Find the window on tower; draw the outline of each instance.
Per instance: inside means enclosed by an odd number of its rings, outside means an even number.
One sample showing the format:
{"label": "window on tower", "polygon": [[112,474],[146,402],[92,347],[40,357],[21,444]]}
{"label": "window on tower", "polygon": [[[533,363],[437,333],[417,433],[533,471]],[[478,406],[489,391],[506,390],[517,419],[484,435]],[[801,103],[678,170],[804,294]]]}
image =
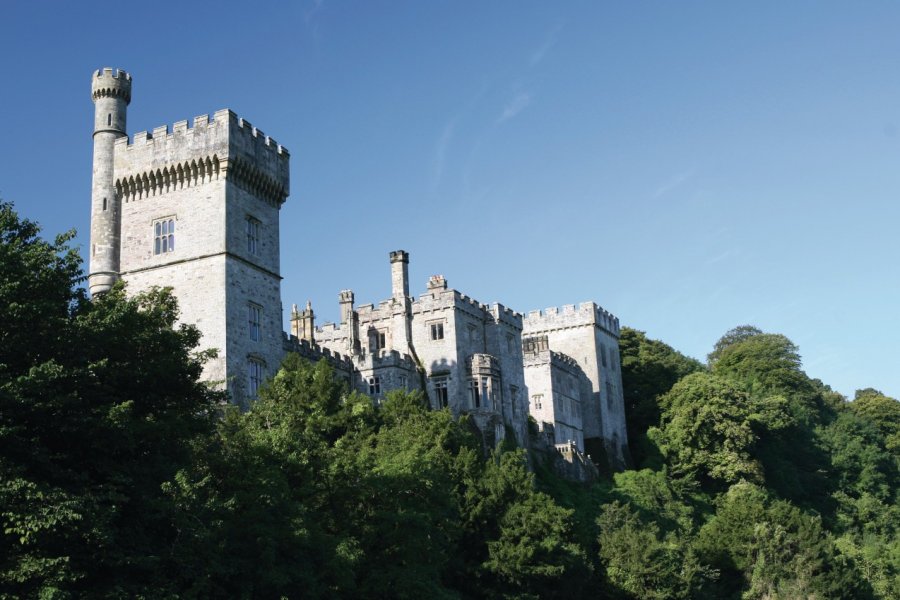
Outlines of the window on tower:
{"label": "window on tower", "polygon": [[175,222],[174,218],[168,218],[155,221],[153,225],[154,237],[154,254],[159,255],[174,251],[175,241]]}
{"label": "window on tower", "polygon": [[248,358],[248,368],[249,390],[251,397],[255,397],[263,381],[263,362],[255,358]]}
{"label": "window on tower", "polygon": [[258,255],[259,243],[259,238],[260,222],[252,217],[247,217],[246,224],[247,249],[249,254],[254,255]]}
{"label": "window on tower", "polygon": [[250,339],[253,341],[260,341],[261,307],[252,303],[248,305],[248,319]]}
{"label": "window on tower", "polygon": [[445,408],[448,406],[448,376],[433,376],[431,379],[436,399],[438,409]]}

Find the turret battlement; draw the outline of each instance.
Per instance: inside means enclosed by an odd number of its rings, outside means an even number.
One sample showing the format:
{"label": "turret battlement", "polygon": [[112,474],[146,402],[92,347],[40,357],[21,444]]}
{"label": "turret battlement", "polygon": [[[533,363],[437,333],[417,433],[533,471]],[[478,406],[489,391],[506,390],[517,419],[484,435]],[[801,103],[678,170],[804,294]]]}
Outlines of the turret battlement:
{"label": "turret battlement", "polygon": [[494,303],[490,309],[495,320],[499,323],[503,323],[518,329],[522,329],[523,315],[499,303]]}
{"label": "turret battlement", "polygon": [[573,304],[569,304],[558,307],[549,307],[542,310],[529,311],[525,317],[526,327],[537,329],[548,327],[558,328],[573,327],[591,324],[596,325],[617,337],[620,335],[620,326],[618,318],[593,302],[583,302],[577,306]]}
{"label": "turret battlement", "polygon": [[[184,137],[201,135],[214,127],[226,127],[230,125],[231,133],[247,141],[249,146],[273,152],[279,155],[289,156],[289,150],[229,109],[223,109],[215,112],[211,119],[209,114],[205,114],[194,117],[192,127],[187,119],[175,122],[170,130],[168,125],[162,125],[153,129],[152,134],[145,131],[137,132],[129,139],[124,138],[117,141],[117,146],[126,145],[130,148],[139,147],[152,141],[171,135],[174,142]],[[127,84],[130,93],[131,77],[124,74],[128,77]]]}
{"label": "turret battlement", "polygon": [[123,98],[127,104],[131,99],[132,79],[130,74],[120,69],[104,68],[95,70],[92,81],[92,100],[95,101],[99,98],[112,97],[116,97]]}
{"label": "turret battlement", "polygon": [[289,153],[285,148],[230,110],[224,109],[215,113],[211,119],[208,114],[195,117],[190,128],[187,120],[178,121],[170,128],[165,125],[157,127],[150,133],[143,131],[134,134],[131,139],[123,136],[115,141],[115,168],[117,193],[128,201],[200,184],[223,176],[232,179],[242,187],[276,204],[283,203],[289,193]]}

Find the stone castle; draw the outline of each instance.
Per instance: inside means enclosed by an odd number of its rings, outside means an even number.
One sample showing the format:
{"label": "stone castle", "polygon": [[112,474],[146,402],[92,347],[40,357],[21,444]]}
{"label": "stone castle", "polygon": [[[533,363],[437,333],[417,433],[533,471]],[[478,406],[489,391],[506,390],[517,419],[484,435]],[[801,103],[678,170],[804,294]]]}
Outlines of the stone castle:
{"label": "stone castle", "polygon": [[171,286],[180,304],[182,321],[199,327],[203,347],[218,349],[218,355],[205,366],[204,378],[225,388],[233,401],[245,407],[288,352],[296,352],[312,360],[328,360],[351,388],[371,396],[376,404],[391,389],[422,390],[433,408],[471,416],[488,448],[511,434],[519,445],[529,445],[528,416],[533,417],[544,440],[564,453],[605,455],[612,466],[620,469],[628,460],[618,345],[619,320],[592,302],[520,314],[500,304],[485,305],[448,286],[446,278],[434,275],[418,298],[410,295],[407,251],[390,252],[391,298],[376,304],[355,305],[352,290],[339,292],[341,323],[316,326],[312,305],[291,310],[291,333],[283,333],[280,285],[279,213],[289,194],[289,151],[228,109],[186,121],[127,136],[126,114],[132,91],[132,77],[124,71],[105,68],[93,73],[92,98],[95,105],[91,224],[88,285],[92,295],[106,293],[118,278],[127,282],[130,293],[156,286]]}

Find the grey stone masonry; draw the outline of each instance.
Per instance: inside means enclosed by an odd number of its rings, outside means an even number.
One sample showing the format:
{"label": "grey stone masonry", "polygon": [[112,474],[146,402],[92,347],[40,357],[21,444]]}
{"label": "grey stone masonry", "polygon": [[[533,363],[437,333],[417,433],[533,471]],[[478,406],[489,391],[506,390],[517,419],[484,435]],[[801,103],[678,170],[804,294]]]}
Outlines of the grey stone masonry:
{"label": "grey stone masonry", "polygon": [[119,276],[121,220],[121,199],[116,195],[114,183],[114,151],[116,139],[127,139],[126,128],[127,106],[130,102],[132,85],[131,76],[124,71],[106,68],[95,72],[92,81],[92,98],[95,108],[93,142],[94,157],[93,162],[91,216],[91,245],[89,253],[89,289],[92,294],[107,292]]}
{"label": "grey stone masonry", "polygon": [[591,382],[575,360],[567,355],[550,350],[547,335],[536,338],[527,338],[523,340],[524,356],[524,374],[529,396],[529,412],[537,423],[540,431],[548,432],[549,441],[555,445],[567,445],[571,443],[580,451],[584,453],[583,412],[583,404],[589,401],[592,395]]}
{"label": "grey stone masonry", "polygon": [[314,332],[318,344],[333,351],[350,354],[360,374],[361,391],[374,395],[373,378],[377,378],[380,394],[393,388],[423,389],[434,409],[449,408],[454,415],[469,414],[480,429],[488,447],[504,438],[508,426],[520,444],[527,444],[527,392],[524,379],[521,348],[522,316],[499,304],[488,306],[447,287],[446,279],[434,277],[429,281],[426,292],[415,299],[409,297],[408,270],[408,254],[402,251],[391,252],[392,298],[376,305],[366,304],[354,308],[352,291],[346,290],[339,295],[342,323],[336,324],[326,323]]}
{"label": "grey stone masonry", "polygon": [[617,318],[592,302],[584,302],[577,306],[572,305],[529,312],[524,319],[523,334],[526,338],[546,336],[551,350],[565,354],[575,360],[591,382],[591,395],[582,405],[585,450],[594,457],[602,449],[607,455],[613,468],[623,468],[628,462],[627,443],[618,341],[620,329]]}
{"label": "grey stone masonry", "polygon": [[[276,370],[284,354],[280,292],[279,211],[289,192],[289,152],[272,139],[228,109],[195,118],[191,126],[185,121],[135,134],[131,140],[125,135],[125,107],[131,96],[131,77],[127,76],[127,95],[121,70],[117,77],[106,69],[94,79],[95,129],[105,124],[103,111],[119,110],[107,119],[114,127],[95,135],[94,174],[106,187],[95,183],[92,202],[91,293],[102,293],[119,276],[127,282],[130,294],[156,286],[171,286],[179,302],[182,322],[195,324],[202,332],[201,347],[217,349],[218,357],[207,363],[204,378],[226,387],[234,401],[245,406],[262,380]],[[113,246],[109,252],[93,262],[94,247]],[[117,219],[106,218],[101,209],[105,202]]]}

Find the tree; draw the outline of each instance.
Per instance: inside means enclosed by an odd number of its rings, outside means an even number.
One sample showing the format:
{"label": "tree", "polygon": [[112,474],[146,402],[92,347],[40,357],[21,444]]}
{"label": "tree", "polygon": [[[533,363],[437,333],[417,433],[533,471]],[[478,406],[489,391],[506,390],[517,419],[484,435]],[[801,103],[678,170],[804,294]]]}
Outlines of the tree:
{"label": "tree", "polygon": [[701,484],[714,490],[744,479],[758,482],[762,481],[762,467],[753,456],[756,439],[751,423],[752,412],[749,397],[723,379],[706,373],[694,373],[681,380],[660,400],[663,409],[661,426],[650,431],[650,438],[656,442],[675,476],[696,478]]}
{"label": "tree", "polygon": [[664,536],[653,519],[642,519],[639,513],[626,504],[614,502],[603,506],[598,522],[600,529],[599,541],[601,557],[609,583],[626,592],[630,597],[646,599],[672,599],[696,597],[716,576],[715,572],[701,564],[688,543],[673,533]]}
{"label": "tree", "polygon": [[705,369],[701,363],[678,352],[662,342],[648,338],[644,332],[624,327],[619,342],[621,358],[621,370],[627,429],[630,451],[635,464],[639,466],[645,463],[649,457],[646,435],[648,429],[659,425],[660,417],[659,397],[668,392],[677,381],[688,374]]}
{"label": "tree", "polygon": [[868,588],[840,557],[831,537],[824,529],[820,517],[809,515],[786,501],[771,499],[764,489],[747,482],[741,482],[731,487],[719,500],[715,516],[701,528],[696,545],[701,560],[707,561],[722,572],[721,597],[730,596],[743,586],[745,598],[865,598],[870,597]]}
{"label": "tree", "polygon": [[193,353],[199,337],[194,327],[176,326],[178,312],[174,297],[163,289],[127,298],[121,284],[101,298],[89,302],[76,286],[82,278],[76,253],[65,244],[72,234],[58,237],[52,244],[40,239],[37,225],[19,218],[8,204],[0,206],[0,304],[5,312],[0,360],[0,500],[3,535],[0,539],[0,587],[7,594],[61,596],[84,593],[138,595],[166,588],[170,580],[158,577],[171,565],[171,547],[178,534],[173,524],[173,507],[162,488],[183,466],[190,464],[195,444],[211,433],[215,406],[220,398],[199,381],[204,356]]}
{"label": "tree", "polygon": [[750,325],[742,325],[731,329],[727,332],[715,343],[713,351],[707,355],[708,364],[711,366],[718,360],[723,352],[729,347],[735,344],[746,340],[752,337],[763,333],[760,329]]}

